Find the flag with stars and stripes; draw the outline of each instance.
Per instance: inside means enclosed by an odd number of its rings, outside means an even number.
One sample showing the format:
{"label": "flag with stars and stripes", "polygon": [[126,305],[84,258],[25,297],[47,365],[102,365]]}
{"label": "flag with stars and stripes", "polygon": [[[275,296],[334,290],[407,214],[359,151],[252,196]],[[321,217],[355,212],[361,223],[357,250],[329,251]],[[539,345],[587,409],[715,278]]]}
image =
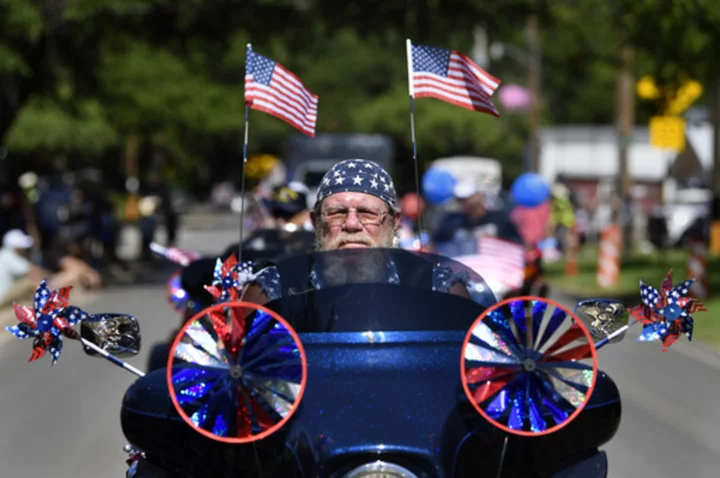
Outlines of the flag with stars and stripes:
{"label": "flag with stars and stripes", "polygon": [[493,291],[498,292],[503,296],[505,291],[518,289],[523,285],[525,274],[524,246],[501,239],[489,236],[481,236],[476,241],[476,253],[452,258],[469,267],[478,273],[488,284]]}
{"label": "flag with stars and stripes", "polygon": [[245,91],[245,102],[250,108],[268,113],[288,123],[303,133],[311,137],[315,136],[315,131],[318,107],[318,96],[307,89],[297,76],[278,63],[262,55],[255,53],[248,47],[246,62]]}
{"label": "flag with stars and stripes", "polygon": [[412,94],[417,98],[432,97],[470,110],[483,112],[499,117],[499,113],[490,100],[501,81],[487,73],[466,55],[457,51],[420,45],[412,45],[410,52]]}

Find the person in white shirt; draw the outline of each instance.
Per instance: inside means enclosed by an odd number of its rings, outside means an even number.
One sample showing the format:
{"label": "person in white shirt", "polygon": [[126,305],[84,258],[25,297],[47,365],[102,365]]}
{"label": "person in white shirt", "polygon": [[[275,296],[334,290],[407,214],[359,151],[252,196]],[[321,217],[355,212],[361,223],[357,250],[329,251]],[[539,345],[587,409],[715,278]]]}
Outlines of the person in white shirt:
{"label": "person in white shirt", "polygon": [[0,304],[6,304],[21,297],[31,294],[43,278],[43,270],[35,266],[28,260],[27,255],[34,242],[32,238],[19,229],[14,229],[7,232],[3,238],[2,248],[0,248]]}
{"label": "person in white shirt", "polygon": [[88,287],[98,287],[101,283],[100,275],[83,261],[69,256],[61,257],[58,264],[60,270],[55,274],[31,263],[27,256],[30,249],[34,243],[33,238],[17,228],[7,232],[3,238],[2,248],[0,248],[0,305],[6,305],[17,300],[23,300],[32,295],[42,280],[47,279],[49,289],[54,289],[79,284]]}

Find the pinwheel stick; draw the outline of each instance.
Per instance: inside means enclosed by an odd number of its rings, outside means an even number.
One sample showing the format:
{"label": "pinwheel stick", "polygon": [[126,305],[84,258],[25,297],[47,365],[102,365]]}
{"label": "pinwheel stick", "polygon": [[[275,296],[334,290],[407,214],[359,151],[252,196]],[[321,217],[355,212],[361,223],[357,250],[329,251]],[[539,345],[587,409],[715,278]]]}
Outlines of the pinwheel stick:
{"label": "pinwheel stick", "polygon": [[610,334],[606,337],[595,343],[595,349],[598,350],[608,344],[610,341],[624,333],[632,326],[639,322],[637,319],[634,319],[626,325],[622,327]]}
{"label": "pinwheel stick", "polygon": [[100,354],[109,361],[118,366],[140,377],[144,377],[145,373],[134,367],[126,362],[123,361],[104,350],[88,340],[84,338],[80,338],[82,344]]}

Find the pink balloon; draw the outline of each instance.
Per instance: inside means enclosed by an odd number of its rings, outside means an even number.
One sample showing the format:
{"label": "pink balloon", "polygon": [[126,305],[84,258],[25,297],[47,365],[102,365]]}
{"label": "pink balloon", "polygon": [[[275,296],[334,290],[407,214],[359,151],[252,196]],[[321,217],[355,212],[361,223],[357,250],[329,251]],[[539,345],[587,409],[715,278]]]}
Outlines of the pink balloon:
{"label": "pink balloon", "polygon": [[532,93],[527,89],[521,86],[514,84],[510,84],[500,88],[498,95],[501,103],[508,111],[527,111],[533,106],[534,102]]}

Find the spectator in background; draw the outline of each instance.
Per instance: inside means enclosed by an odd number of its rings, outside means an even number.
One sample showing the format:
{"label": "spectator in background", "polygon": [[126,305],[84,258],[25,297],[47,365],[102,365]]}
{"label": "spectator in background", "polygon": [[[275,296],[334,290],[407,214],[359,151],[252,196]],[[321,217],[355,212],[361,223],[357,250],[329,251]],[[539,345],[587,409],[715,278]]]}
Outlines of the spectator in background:
{"label": "spectator in background", "polygon": [[568,231],[575,226],[575,216],[573,204],[571,198],[571,192],[566,186],[560,183],[557,183],[552,186],[551,191],[552,198],[551,201],[552,210],[551,219],[555,229],[555,235],[557,239],[560,250],[564,252],[566,249]]}
{"label": "spectator in background", "polygon": [[72,185],[70,181],[70,176],[67,172],[67,160],[64,156],[55,159],[53,173],[41,179],[38,186],[39,192],[39,198],[35,208],[35,217],[39,234],[44,261],[48,261],[48,257],[46,257],[59,235],[62,224],[69,219],[73,198]]}
{"label": "spectator in background", "polygon": [[59,254],[56,266],[56,272],[52,272],[32,264],[28,257],[30,250],[34,243],[33,238],[18,229],[9,230],[4,236],[2,247],[0,251],[0,304],[6,304],[32,295],[42,279],[47,279],[48,285],[51,289],[69,286],[82,285],[88,288],[100,287],[101,283],[101,278],[87,263],[69,254]]}
{"label": "spectator in background", "polygon": [[148,176],[146,181],[142,187],[141,192],[143,199],[148,198],[156,198],[148,203],[153,202],[154,206],[143,215],[145,224],[142,228],[143,232],[143,258],[152,258],[149,249],[149,245],[153,240],[157,224],[156,226],[155,214],[162,215],[167,235],[167,245],[175,245],[177,238],[177,233],[179,226],[179,216],[172,201],[172,193],[170,188],[163,180],[160,172],[154,169]]}
{"label": "spectator in background", "polygon": [[0,305],[5,305],[15,300],[32,294],[34,289],[43,277],[43,270],[32,265],[28,258],[28,253],[34,242],[33,238],[18,229],[12,229],[4,234],[2,246],[0,250]]}
{"label": "spectator in background", "polygon": [[669,246],[668,227],[666,216],[662,206],[656,206],[652,211],[647,224],[647,233],[649,240],[655,248],[663,252],[667,250]]}
{"label": "spectator in background", "polygon": [[535,207],[516,206],[510,213],[510,218],[517,227],[525,243],[529,249],[536,249],[539,243],[548,237],[552,237],[551,224],[551,205],[549,201]]}
{"label": "spectator in background", "polygon": [[487,203],[485,192],[480,190],[473,181],[460,182],[454,189],[454,196],[460,207],[460,212],[450,212],[441,221],[439,226],[433,235],[433,243],[437,244],[451,242],[455,240],[463,240],[471,237],[490,236],[521,244],[523,240],[517,228],[510,218],[508,211],[502,209],[496,210],[490,210]]}

